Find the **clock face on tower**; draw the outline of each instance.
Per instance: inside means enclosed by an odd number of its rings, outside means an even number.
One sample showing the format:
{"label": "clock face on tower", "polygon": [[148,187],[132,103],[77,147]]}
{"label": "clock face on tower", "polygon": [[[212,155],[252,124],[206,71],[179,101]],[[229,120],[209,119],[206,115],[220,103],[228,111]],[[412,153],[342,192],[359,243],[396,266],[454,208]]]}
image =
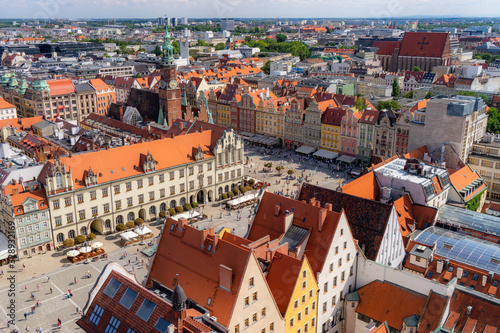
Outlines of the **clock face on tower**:
{"label": "clock face on tower", "polygon": [[166,82],[163,80],[161,80],[159,84],[159,86],[161,89],[165,89],[167,86]]}
{"label": "clock face on tower", "polygon": [[172,89],[176,89],[178,87],[178,83],[177,80],[171,80],[169,83],[169,87]]}

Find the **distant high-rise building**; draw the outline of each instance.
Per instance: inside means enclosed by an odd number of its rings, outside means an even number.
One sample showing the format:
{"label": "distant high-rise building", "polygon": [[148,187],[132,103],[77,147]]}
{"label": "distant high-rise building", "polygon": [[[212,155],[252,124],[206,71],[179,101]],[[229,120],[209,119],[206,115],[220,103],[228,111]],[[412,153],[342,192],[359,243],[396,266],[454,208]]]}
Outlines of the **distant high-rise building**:
{"label": "distant high-rise building", "polygon": [[183,18],[179,18],[179,24],[182,25],[187,25],[188,23],[188,19],[185,17],[181,17]]}
{"label": "distant high-rise building", "polygon": [[224,31],[230,31],[234,32],[235,30],[235,20],[232,18],[222,18],[221,21],[221,30]]}
{"label": "distant high-rise building", "polygon": [[157,20],[157,24],[160,25],[164,25],[165,23],[165,18],[163,17],[159,17]]}
{"label": "distant high-rise building", "polygon": [[170,19],[171,23],[171,26],[175,26],[173,27],[177,26],[177,20],[175,17]]}

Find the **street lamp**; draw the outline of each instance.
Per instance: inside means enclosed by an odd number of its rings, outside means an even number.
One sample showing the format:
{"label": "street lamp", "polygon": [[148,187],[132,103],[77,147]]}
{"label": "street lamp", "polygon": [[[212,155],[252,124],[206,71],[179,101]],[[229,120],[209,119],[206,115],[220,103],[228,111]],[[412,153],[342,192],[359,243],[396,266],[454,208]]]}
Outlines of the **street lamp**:
{"label": "street lamp", "polygon": [[140,245],[144,245],[144,223],[140,224],[139,228],[141,232],[141,240]]}

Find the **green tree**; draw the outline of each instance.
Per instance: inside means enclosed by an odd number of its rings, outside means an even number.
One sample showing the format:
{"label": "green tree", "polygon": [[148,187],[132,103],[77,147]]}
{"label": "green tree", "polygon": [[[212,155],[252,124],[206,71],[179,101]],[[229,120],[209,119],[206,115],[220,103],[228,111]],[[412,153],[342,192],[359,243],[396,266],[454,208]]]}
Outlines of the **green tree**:
{"label": "green tree", "polygon": [[219,42],[221,43],[216,44],[215,46],[215,50],[224,50],[225,48],[225,43]]}
{"label": "green tree", "polygon": [[490,107],[487,113],[488,113],[487,132],[496,134],[500,133],[500,113],[499,113],[497,108],[493,107]]}
{"label": "green tree", "polygon": [[392,92],[391,96],[394,97],[400,97],[400,90],[398,82],[396,78],[394,78],[392,86]]}
{"label": "green tree", "polygon": [[203,40],[198,40],[198,42],[194,45],[196,46],[200,46],[207,47],[210,45]]}
{"label": "green tree", "polygon": [[176,54],[180,54],[180,46],[178,42],[176,41],[172,41],[173,53]]}
{"label": "green tree", "polygon": [[404,94],[403,95],[404,98],[413,98],[414,94],[414,91],[412,90]]}
{"label": "green tree", "polygon": [[413,71],[420,72],[422,72],[422,69],[418,66],[414,66]]}
{"label": "green tree", "polygon": [[265,74],[269,75],[270,73],[270,66],[271,62],[269,61],[267,61],[261,69]]}
{"label": "green tree", "polygon": [[135,76],[135,78],[142,78],[142,75],[139,73],[138,72]]}
{"label": "green tree", "polygon": [[430,91],[428,92],[427,92],[424,98],[426,99],[430,99],[433,95]]}
{"label": "green tree", "polygon": [[86,238],[88,239],[86,240],[92,240],[96,238],[96,235],[93,233],[89,233]]}
{"label": "green tree", "polygon": [[81,244],[85,242],[86,241],[86,237],[82,235],[77,235],[79,236],[76,236],[74,240],[75,244]]}
{"label": "green tree", "polygon": [[356,109],[359,111],[365,110],[368,105],[368,104],[364,96],[359,96],[356,98],[355,105]]}
{"label": "green tree", "polygon": [[276,37],[277,42],[280,43],[285,42],[287,38],[287,36],[283,34],[277,34]]}
{"label": "green tree", "polygon": [[390,100],[392,101],[379,101],[377,105],[377,109],[380,110],[384,109],[391,110],[399,110],[401,107],[399,103],[395,100]]}
{"label": "green tree", "polygon": [[160,45],[156,45],[155,50],[153,51],[156,56],[162,56],[163,54],[163,53],[162,49]]}

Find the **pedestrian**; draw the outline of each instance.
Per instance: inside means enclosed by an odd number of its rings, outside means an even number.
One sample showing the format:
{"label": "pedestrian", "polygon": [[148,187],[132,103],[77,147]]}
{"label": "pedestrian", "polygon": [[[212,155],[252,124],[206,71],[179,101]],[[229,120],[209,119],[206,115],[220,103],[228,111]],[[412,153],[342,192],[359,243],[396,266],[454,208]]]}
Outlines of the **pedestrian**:
{"label": "pedestrian", "polygon": [[139,248],[137,248],[137,252],[139,252]]}
{"label": "pedestrian", "polygon": [[39,291],[39,284],[36,285],[37,291]]}
{"label": "pedestrian", "polygon": [[27,292],[27,285],[25,285],[25,292]]}
{"label": "pedestrian", "polygon": [[25,332],[29,332],[29,326],[27,326],[25,330],[27,331]]}
{"label": "pedestrian", "polygon": [[50,282],[50,278],[51,277],[47,276],[47,282]]}
{"label": "pedestrian", "polygon": [[77,279],[78,278],[74,277],[74,284],[77,284]]}
{"label": "pedestrian", "polygon": [[27,315],[28,315],[25,311],[24,316],[26,321],[27,319]]}
{"label": "pedestrian", "polygon": [[36,305],[37,307],[40,306],[40,303],[38,299],[36,302]]}
{"label": "pedestrian", "polygon": [[50,286],[50,294],[54,293],[53,292],[52,288]]}
{"label": "pedestrian", "polygon": [[10,322],[8,321],[6,323],[8,329],[10,326]]}
{"label": "pedestrian", "polygon": [[1,271],[1,275],[3,276],[4,275],[3,268]]}
{"label": "pedestrian", "polygon": [[58,329],[61,329],[61,321],[58,317]]}
{"label": "pedestrian", "polygon": [[80,309],[77,305],[76,310],[77,315],[79,312],[80,314]]}
{"label": "pedestrian", "polygon": [[25,268],[25,264],[23,262],[22,268],[23,266],[23,271]]}
{"label": "pedestrian", "polygon": [[35,309],[34,305],[31,309],[31,314],[34,314],[35,313]]}
{"label": "pedestrian", "polygon": [[135,270],[134,265],[132,265],[132,270]]}
{"label": "pedestrian", "polygon": [[129,266],[131,263],[130,258],[128,261]]}
{"label": "pedestrian", "polygon": [[71,291],[69,287],[68,290],[68,294],[71,294]]}

